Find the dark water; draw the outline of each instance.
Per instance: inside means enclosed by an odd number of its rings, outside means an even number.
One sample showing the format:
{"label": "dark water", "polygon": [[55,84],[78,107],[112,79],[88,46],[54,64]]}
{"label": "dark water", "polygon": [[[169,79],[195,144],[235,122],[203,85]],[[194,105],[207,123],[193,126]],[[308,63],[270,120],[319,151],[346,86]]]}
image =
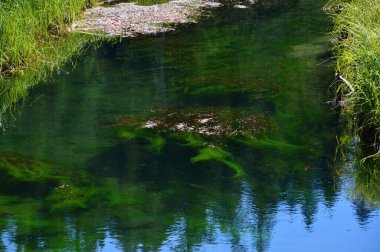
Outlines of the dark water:
{"label": "dark water", "polygon": [[[343,173],[338,166],[350,166],[351,162],[337,165],[334,158],[336,152],[337,118],[333,110],[323,103],[329,99],[327,91],[333,77],[333,65],[328,62],[328,44],[324,34],[328,31],[329,22],[321,10],[324,1],[260,1],[255,7],[247,9],[220,8],[214,11],[214,16],[202,19],[198,24],[152,38],[140,38],[89,50],[74,69],[68,67],[50,84],[35,89],[22,106],[22,111],[2,134],[0,146],[0,250],[9,251],[309,251],[380,251],[380,221],[376,197],[368,197],[357,188],[367,188],[368,179],[353,179],[356,175]],[[207,136],[183,128],[182,121],[202,127],[204,118],[220,122],[224,134]],[[140,127],[153,120],[167,122],[163,127],[151,129]],[[245,127],[237,133],[236,121]]]}

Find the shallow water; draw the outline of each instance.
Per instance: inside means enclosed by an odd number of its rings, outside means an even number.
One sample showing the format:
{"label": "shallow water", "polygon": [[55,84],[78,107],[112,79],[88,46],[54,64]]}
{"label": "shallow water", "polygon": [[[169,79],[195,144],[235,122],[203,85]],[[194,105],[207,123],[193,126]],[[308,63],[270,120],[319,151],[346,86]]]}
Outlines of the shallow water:
{"label": "shallow water", "polygon": [[[77,63],[75,68],[68,67],[52,82],[35,89],[22,105],[22,109],[2,134],[0,146],[0,234],[0,250],[13,251],[55,250],[104,251],[377,251],[380,244],[378,203],[355,193],[361,181],[339,171],[334,161],[338,131],[336,113],[324,103],[329,97],[327,90],[333,75],[333,65],[328,62],[328,44],[324,34],[328,31],[329,23],[321,8],[323,1],[263,1],[248,9],[221,8],[213,10],[213,16],[204,18],[197,24],[184,27],[173,33],[124,41],[89,50]],[[221,134],[206,135],[219,125]],[[150,127],[152,121],[165,123],[157,127]],[[237,130],[237,121],[246,128]]]}

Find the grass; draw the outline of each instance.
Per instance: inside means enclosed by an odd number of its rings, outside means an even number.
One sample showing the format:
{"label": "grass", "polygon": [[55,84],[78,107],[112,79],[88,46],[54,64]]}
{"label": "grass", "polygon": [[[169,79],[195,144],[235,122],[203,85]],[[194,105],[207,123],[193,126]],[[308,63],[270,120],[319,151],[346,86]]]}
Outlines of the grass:
{"label": "grass", "polygon": [[26,97],[29,89],[42,80],[51,75],[52,72],[72,60],[74,56],[79,54],[88,44],[99,41],[99,37],[92,36],[81,34],[75,34],[69,33],[67,27],[74,20],[80,18],[85,8],[91,7],[99,2],[99,0],[35,0],[31,1],[17,0],[0,0],[0,93],[1,97],[0,104],[0,125],[2,126],[8,120],[3,117],[11,115],[5,111],[13,111],[18,110],[16,104],[20,104],[20,100]]}
{"label": "grass", "polygon": [[22,109],[22,100],[27,97],[30,89],[40,82],[40,81],[50,77],[53,70],[58,69],[69,62],[75,64],[75,56],[80,55],[83,50],[89,45],[101,41],[99,38],[93,36],[80,34],[71,34],[73,35],[61,37],[59,40],[55,40],[51,42],[51,46],[45,50],[42,61],[30,66],[30,69],[24,74],[20,71],[11,78],[4,78],[0,80],[0,125],[2,126],[13,119],[5,117],[13,117],[13,114]]}
{"label": "grass", "polygon": [[327,11],[333,18],[334,25],[330,35],[333,42],[337,65],[337,71],[354,87],[355,92],[348,96],[344,95],[350,92],[348,85],[342,82],[338,90],[344,99],[351,99],[345,109],[352,115],[352,119],[356,118],[354,126],[355,132],[359,134],[365,142],[375,147],[375,152],[379,153],[378,155],[373,155],[374,158],[380,155],[379,149],[380,123],[380,0],[353,0],[349,1],[341,0],[330,0],[325,7]]}
{"label": "grass", "polygon": [[[89,45],[97,41],[102,41],[107,38],[103,37],[76,33],[70,33],[68,29],[69,24],[81,17],[85,9],[105,1],[101,0],[0,0],[0,116],[0,128],[8,121],[6,117],[11,116],[21,106],[16,106],[22,99],[26,97],[30,88],[50,76],[52,72],[69,62],[75,62],[72,57],[79,55],[82,50]],[[146,5],[149,1],[153,2],[157,0],[151,0],[147,0]],[[7,111],[11,111],[11,113],[4,113]]]}
{"label": "grass", "polygon": [[25,70],[40,64],[46,64],[47,58],[47,54],[55,50],[54,45],[58,38],[64,36],[67,32],[67,24],[80,17],[84,10],[86,8],[96,4],[99,0],[35,0],[31,1],[17,0],[2,0],[0,3],[0,75],[2,78],[15,75],[17,73],[23,73]]}

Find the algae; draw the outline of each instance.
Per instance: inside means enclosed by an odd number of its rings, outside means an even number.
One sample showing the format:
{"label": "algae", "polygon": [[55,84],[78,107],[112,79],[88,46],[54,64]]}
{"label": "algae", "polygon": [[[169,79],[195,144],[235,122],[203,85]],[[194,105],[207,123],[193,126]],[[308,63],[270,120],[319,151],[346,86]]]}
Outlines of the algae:
{"label": "algae", "polygon": [[29,157],[18,154],[12,153],[0,153],[0,171],[1,171],[12,179],[19,182],[37,182],[35,183],[46,181],[58,181],[64,177],[55,174],[55,165],[43,162],[44,161],[35,160]]}
{"label": "algae", "polygon": [[[233,158],[231,154],[227,152],[222,148],[223,144],[228,137],[232,138],[249,136],[262,134],[269,125],[265,120],[264,116],[252,113],[235,109],[212,108],[190,109],[169,108],[167,109],[153,110],[146,116],[126,116],[119,119],[113,126],[118,132],[118,136],[130,140],[138,138],[142,138],[148,140],[152,150],[159,151],[165,146],[166,138],[174,139],[179,141],[179,145],[185,148],[190,147],[197,150],[198,154],[191,158],[191,162],[195,164],[202,161],[215,161],[221,163],[235,172],[234,178],[244,175],[243,169]],[[286,144],[283,144],[282,148],[286,148]]]}

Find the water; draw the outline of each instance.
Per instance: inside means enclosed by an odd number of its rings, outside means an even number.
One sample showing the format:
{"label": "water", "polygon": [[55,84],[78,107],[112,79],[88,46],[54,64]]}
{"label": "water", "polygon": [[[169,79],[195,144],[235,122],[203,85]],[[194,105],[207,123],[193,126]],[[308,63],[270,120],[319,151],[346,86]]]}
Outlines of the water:
{"label": "water", "polygon": [[[368,181],[352,174],[343,174],[339,168],[351,163],[335,164],[334,159],[338,130],[336,113],[323,103],[329,99],[327,91],[333,77],[333,65],[328,62],[328,42],[324,36],[330,24],[320,9],[324,1],[288,1],[264,1],[249,9],[236,9],[225,7],[215,10],[213,17],[205,17],[198,24],[182,28],[175,32],[151,37],[128,40],[90,50],[80,59],[75,68],[68,67],[52,82],[35,89],[21,106],[22,110],[2,134],[0,146],[1,179],[0,192],[0,250],[13,251],[55,250],[62,251],[339,251],[378,251],[380,243],[378,202],[360,193]],[[216,130],[219,134],[206,135]]]}

